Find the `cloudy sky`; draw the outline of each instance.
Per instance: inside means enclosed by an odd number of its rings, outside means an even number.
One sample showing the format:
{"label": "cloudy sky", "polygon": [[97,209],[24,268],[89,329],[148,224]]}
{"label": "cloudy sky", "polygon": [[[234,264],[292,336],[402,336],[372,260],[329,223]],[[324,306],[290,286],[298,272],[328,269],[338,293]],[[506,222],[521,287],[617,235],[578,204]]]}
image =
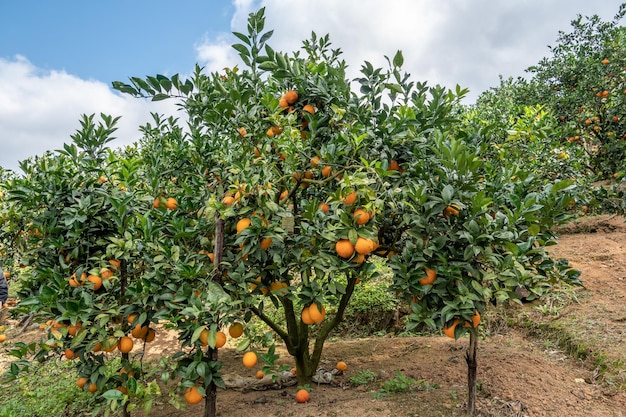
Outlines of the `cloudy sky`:
{"label": "cloudy sky", "polygon": [[355,76],[364,59],[382,67],[385,55],[392,57],[397,49],[404,51],[405,67],[414,80],[453,87],[458,84],[471,90],[466,103],[471,103],[481,92],[498,85],[498,76],[523,76],[525,69],[549,54],[548,45],[554,45],[559,31],[569,31],[571,21],[578,15],[589,16],[597,14],[604,20],[611,20],[618,10],[620,0],[556,0],[344,0],[186,0],[179,2],[160,0],[114,0],[95,2],[78,0],[52,1],[0,1],[0,166],[19,171],[18,162],[30,156],[60,148],[77,129],[81,114],[104,113],[122,117],[113,147],[128,144],[138,139],[138,126],[148,121],[150,111],[176,112],[171,102],[149,103],[116,93],[110,89],[112,81],[127,81],[130,76],[190,74],[196,62],[212,71],[234,66],[238,61],[230,45],[236,41],[231,31],[245,32],[247,15],[262,6],[266,6],[266,29],[275,29],[270,43],[275,50],[294,51],[313,31],[320,35],[329,34],[334,47],[340,47]]}

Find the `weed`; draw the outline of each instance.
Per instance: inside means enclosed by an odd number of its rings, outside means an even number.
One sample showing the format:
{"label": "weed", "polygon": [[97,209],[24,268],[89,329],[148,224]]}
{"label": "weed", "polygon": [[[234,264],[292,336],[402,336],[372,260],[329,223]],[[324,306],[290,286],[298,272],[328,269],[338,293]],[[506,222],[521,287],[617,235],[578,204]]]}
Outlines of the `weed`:
{"label": "weed", "polygon": [[367,370],[360,370],[355,374],[351,376],[349,381],[352,385],[359,386],[366,385],[376,380],[377,375],[373,371]]}

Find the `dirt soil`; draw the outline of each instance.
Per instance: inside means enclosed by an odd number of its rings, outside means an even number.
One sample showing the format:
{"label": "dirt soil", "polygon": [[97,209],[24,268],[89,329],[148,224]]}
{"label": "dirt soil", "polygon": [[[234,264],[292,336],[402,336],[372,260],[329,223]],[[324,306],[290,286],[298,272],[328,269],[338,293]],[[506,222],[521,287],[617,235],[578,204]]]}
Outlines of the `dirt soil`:
{"label": "dirt soil", "polygon": [[[626,274],[626,224],[623,217],[585,217],[561,230],[560,243],[550,249],[554,256],[567,258],[574,267],[582,271],[583,287],[572,294],[574,302],[555,298],[549,314],[530,304],[509,310],[509,326],[503,325],[502,313],[484,315],[484,337],[479,340],[478,367],[478,416],[626,417]],[[467,392],[465,354],[469,339],[455,341],[442,336],[406,337],[389,336],[364,339],[344,339],[326,343],[321,366],[331,370],[339,359],[348,363],[348,371],[335,377],[331,385],[311,385],[311,402],[298,405],[294,398],[296,386],[261,391],[223,390],[218,391],[218,415],[223,417],[272,416],[368,417],[397,416],[463,416]],[[240,353],[228,348],[219,350],[226,374],[252,379],[257,369],[249,370],[243,367]],[[418,382],[410,392],[382,395],[380,383],[396,376],[397,370]],[[203,415],[203,405],[190,406],[183,410],[176,410],[164,401],[155,403],[150,415],[158,417],[187,417]],[[174,339],[162,336],[150,348],[148,355],[157,357],[173,348]],[[372,371],[377,379],[365,385],[352,385],[349,380],[360,375],[360,371]],[[0,368],[5,368],[8,358],[0,348]],[[281,356],[281,363],[291,364],[287,354]]]}

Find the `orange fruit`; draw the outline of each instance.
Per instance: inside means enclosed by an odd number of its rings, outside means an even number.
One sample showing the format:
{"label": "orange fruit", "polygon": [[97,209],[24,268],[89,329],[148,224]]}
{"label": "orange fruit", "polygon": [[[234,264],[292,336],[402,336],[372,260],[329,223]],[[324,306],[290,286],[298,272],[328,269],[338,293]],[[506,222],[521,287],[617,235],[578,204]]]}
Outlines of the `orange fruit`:
{"label": "orange fruit", "polygon": [[301,319],[303,323],[307,325],[311,325],[314,323],[315,323],[312,319],[309,312],[309,308],[308,306],[304,308],[303,309],[301,313]]}
{"label": "orange fruit", "polygon": [[219,348],[218,349],[222,347],[226,344],[227,338],[225,333],[221,331],[218,331],[216,334],[216,341],[215,348]]}
{"label": "orange fruit", "polygon": [[266,133],[268,137],[273,137],[282,133],[282,129],[281,128],[276,126],[273,126],[269,128]]}
{"label": "orange fruit", "polygon": [[332,176],[332,167],[330,166],[324,166],[322,169],[321,174],[322,172],[322,176],[328,178]]}
{"label": "orange fruit", "polygon": [[102,350],[102,345],[100,341],[98,341],[94,347],[93,346],[92,352],[96,353]]}
{"label": "orange fruit", "polygon": [[351,205],[355,203],[357,199],[357,195],[356,191],[352,191],[344,197],[343,202],[343,204],[347,205]]}
{"label": "orange fruit", "polygon": [[258,370],[255,375],[257,379],[263,379],[265,375],[263,371],[262,370]]}
{"label": "orange fruit", "polygon": [[69,349],[65,349],[64,354],[66,358],[70,360],[74,359],[76,355],[75,355],[74,351],[68,348]]}
{"label": "orange fruit", "polygon": [[275,292],[280,291],[284,288],[287,288],[287,284],[283,282],[279,281],[274,281],[270,283],[270,287],[269,288],[271,292]]}
{"label": "orange fruit", "polygon": [[145,337],[145,341],[148,343],[154,341],[156,334],[155,330],[151,328],[149,328],[147,333]]}
{"label": "orange fruit", "polygon": [[119,340],[118,345],[118,350],[123,353],[129,353],[132,349],[134,344],[132,339],[128,336],[124,336]]}
{"label": "orange fruit", "polygon": [[471,322],[472,323],[468,322],[465,323],[465,327],[470,327],[477,328],[480,323],[481,318],[480,314],[476,309],[475,315],[471,317]]}
{"label": "orange fruit", "polygon": [[320,158],[321,157],[317,156],[317,155],[310,159],[310,165],[313,167],[317,167],[319,166]]}
{"label": "orange fruit", "polygon": [[318,205],[318,209],[322,211],[323,213],[327,213],[331,207],[326,203],[323,202]]}
{"label": "orange fruit", "polygon": [[446,324],[444,324],[443,331],[445,335],[449,337],[454,339],[455,337],[455,329],[458,324],[459,324],[460,320],[457,318],[455,318],[451,326],[448,326],[446,322]]}
{"label": "orange fruit", "polygon": [[138,324],[132,329],[131,334],[134,338],[141,339],[145,338],[147,334],[149,329],[148,326],[143,326],[139,324]]}
{"label": "orange fruit", "polygon": [[389,162],[388,171],[399,171],[400,167],[399,168],[399,164],[396,160],[392,160]]}
{"label": "orange fruit", "polygon": [[249,368],[253,368],[256,365],[257,361],[257,356],[255,352],[250,351],[245,353],[242,360],[245,367]]}
{"label": "orange fruit", "polygon": [[272,242],[272,238],[270,237],[269,237],[261,240],[260,245],[262,249],[266,250],[271,246]]}
{"label": "orange fruit", "polygon": [[95,393],[98,389],[97,385],[94,383],[90,383],[88,387],[88,391],[91,393]]}
{"label": "orange fruit", "polygon": [[113,259],[108,261],[110,265],[112,265],[115,269],[119,269],[121,266],[121,262],[118,260]]}
{"label": "orange fruit", "polygon": [[351,240],[345,239],[341,239],[336,243],[335,248],[336,251],[339,256],[346,259],[349,259],[354,253],[355,248],[350,241]]}
{"label": "orange fruit", "polygon": [[245,128],[244,127],[240,127],[238,130],[239,134],[243,137],[247,135],[247,132]]}
{"label": "orange fruit", "polygon": [[317,303],[313,303],[308,307],[308,312],[310,317],[315,323],[319,323],[323,321],[325,317],[326,313],[325,307],[323,305],[321,308],[321,312],[318,307]]}
{"label": "orange fruit", "polygon": [[356,243],[354,247],[355,247],[356,252],[362,255],[367,255],[372,252],[376,248],[376,244],[373,240],[368,238],[358,237]]}
{"label": "orange fruit", "polygon": [[92,282],[95,292],[96,291],[101,288],[102,284],[102,280],[99,276],[93,275],[89,275],[87,279],[91,282]]}
{"label": "orange fruit", "polygon": [[310,399],[310,395],[308,391],[304,389],[300,389],[296,394],[295,397],[297,402],[300,403],[305,403],[309,401]]}
{"label": "orange fruit", "polygon": [[251,219],[249,218],[243,218],[238,221],[236,225],[236,229],[238,234],[240,233],[248,227],[249,227],[251,223]]}
{"label": "orange fruit", "polygon": [[114,274],[113,273],[110,269],[106,268],[102,268],[100,271],[100,277],[103,279],[107,279],[111,278]]}
{"label": "orange fruit", "polygon": [[356,210],[355,210],[353,214],[353,217],[357,225],[363,225],[369,222],[370,218],[370,216],[368,212],[360,208]]}
{"label": "orange fruit", "polygon": [[242,324],[238,322],[234,322],[229,328],[229,333],[232,338],[238,338],[242,335],[244,330]]}
{"label": "orange fruit", "polygon": [[170,210],[175,210],[177,207],[178,209],[178,203],[176,199],[172,197],[171,197],[166,200],[165,207]]}
{"label": "orange fruit", "polygon": [[197,386],[193,386],[186,389],[184,396],[185,401],[189,404],[192,405],[198,404],[203,400],[204,396],[199,393],[198,388]]}
{"label": "orange fruit", "polygon": [[85,281],[87,276],[86,273],[82,272],[80,280],[77,279],[75,273],[70,277],[69,282],[70,286],[75,287],[77,287],[83,285],[84,281]]}
{"label": "orange fruit", "polygon": [[304,112],[311,114],[315,114],[316,111],[314,107],[310,104],[306,104],[302,109],[304,115]]}
{"label": "orange fruit", "polygon": [[82,326],[83,325],[79,322],[77,322],[76,325],[71,324],[68,328],[68,334],[71,336],[75,336]]}
{"label": "orange fruit", "polygon": [[83,377],[79,377],[76,382],[77,385],[81,390],[84,389],[84,388],[86,384],[89,380],[89,378]]}
{"label": "orange fruit", "polygon": [[365,255],[364,255],[357,253],[352,260],[352,262],[359,264],[361,264],[363,263],[365,259]]}
{"label": "orange fruit", "polygon": [[450,205],[445,208],[443,213],[445,217],[450,217],[451,215],[458,216],[459,214],[459,210],[458,206],[452,205]]}
{"label": "orange fruit", "polygon": [[602,60],[602,64],[604,65],[608,65],[609,64],[609,60],[606,58]]}
{"label": "orange fruit", "polygon": [[347,364],[343,361],[338,361],[336,365],[336,369],[337,369],[342,372],[347,370]]}
{"label": "orange fruit", "polygon": [[294,90],[289,90],[282,96],[287,102],[290,105],[295,104],[298,99],[298,93]]}
{"label": "orange fruit", "polygon": [[426,267],[425,271],[427,276],[423,278],[418,281],[421,285],[432,285],[435,281],[437,276],[437,272],[434,270]]}
{"label": "orange fruit", "polygon": [[222,199],[222,203],[228,206],[232,205],[235,201],[235,199],[233,196],[227,195]]}
{"label": "orange fruit", "polygon": [[153,207],[156,208],[160,208],[160,198],[155,198],[153,202]]}
{"label": "orange fruit", "polygon": [[289,104],[284,96],[279,99],[279,106],[282,108],[288,108],[289,106]]}
{"label": "orange fruit", "polygon": [[289,192],[290,191],[286,190],[281,193],[279,198],[281,199],[279,200],[283,200],[287,198],[289,194]]}

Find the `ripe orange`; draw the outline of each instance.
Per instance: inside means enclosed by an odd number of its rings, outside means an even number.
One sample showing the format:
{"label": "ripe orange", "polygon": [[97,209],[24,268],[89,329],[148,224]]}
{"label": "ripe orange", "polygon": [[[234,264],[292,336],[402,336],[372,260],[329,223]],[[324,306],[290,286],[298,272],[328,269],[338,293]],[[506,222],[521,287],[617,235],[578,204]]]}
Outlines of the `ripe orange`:
{"label": "ripe orange", "polygon": [[315,114],[316,111],[314,107],[310,104],[305,104],[307,105],[303,106],[303,112],[305,112],[311,114]]}
{"label": "ripe orange", "polygon": [[337,369],[342,372],[347,370],[347,364],[343,361],[338,361],[336,365],[336,369]]}
{"label": "ripe orange", "polygon": [[481,318],[480,314],[476,309],[475,315],[470,319],[472,320],[470,324],[470,322],[466,322],[465,325],[465,327],[470,327],[477,328],[480,322]]}
{"label": "ripe orange", "polygon": [[96,291],[101,288],[102,284],[102,280],[99,276],[93,275],[89,275],[87,279],[91,282],[92,282],[95,292]]}
{"label": "ripe orange", "polygon": [[310,165],[313,167],[318,167],[319,165],[320,159],[321,158],[317,155],[310,159]]}
{"label": "ripe orange", "polygon": [[399,168],[399,164],[396,160],[392,160],[389,162],[388,171],[399,171],[400,167]]}
{"label": "ripe orange", "polygon": [[262,370],[258,370],[255,375],[257,379],[263,379],[265,375],[263,371]]}
{"label": "ripe orange", "polygon": [[91,393],[95,393],[98,389],[97,385],[94,383],[90,383],[88,387],[88,391]]}
{"label": "ripe orange", "polygon": [[341,239],[336,243],[335,248],[336,251],[339,256],[346,259],[349,259],[354,253],[355,248],[350,241],[351,240],[345,239]]}
{"label": "ripe orange", "polygon": [[86,273],[83,272],[81,275],[80,280],[77,279],[75,273],[70,277],[69,282],[70,286],[75,287],[82,286],[85,281],[87,277]]}
{"label": "ripe orange", "polygon": [[177,207],[178,209],[178,203],[176,199],[172,197],[170,197],[166,200],[165,207],[170,210],[175,210]]}
{"label": "ripe orange", "polygon": [[240,135],[240,136],[245,137],[247,134],[247,132],[245,128],[244,127],[240,127],[238,130],[238,131]]}
{"label": "ripe orange", "polygon": [[357,199],[357,195],[356,191],[352,191],[344,197],[343,202],[343,204],[347,205],[351,205],[355,203]]}
{"label": "ripe orange", "polygon": [[261,240],[260,245],[263,250],[266,250],[271,246],[272,242],[272,238],[270,237],[269,237]]}
{"label": "ripe orange", "polygon": [[112,265],[115,269],[119,269],[121,265],[121,262],[118,260],[113,259],[108,261],[110,265]]}
{"label": "ripe orange", "polygon": [[242,324],[238,322],[234,322],[229,328],[229,333],[232,338],[239,338],[243,333],[244,329]]}
{"label": "ripe orange", "polygon": [[147,334],[149,329],[148,326],[143,326],[139,324],[138,324],[132,329],[131,334],[134,338],[141,339],[145,338]]}
{"label": "ripe orange", "polygon": [[432,285],[435,281],[437,276],[437,272],[434,270],[426,267],[425,271],[427,276],[423,278],[418,281],[421,285]]}
{"label": "ripe orange", "polygon": [[249,218],[242,218],[242,219],[238,221],[236,225],[236,229],[238,234],[240,233],[248,227],[249,227],[251,223],[251,219]]}
{"label": "ripe orange", "polygon": [[160,197],[159,199],[158,197],[154,199],[153,203],[153,207],[158,209],[159,207],[160,209],[160,203],[161,205]]}
{"label": "ripe orange", "polygon": [[189,404],[192,405],[199,404],[203,399],[205,397],[198,392],[198,388],[197,386],[193,386],[188,388],[185,392],[184,397],[185,401]]}
{"label": "ripe orange", "polygon": [[449,337],[454,339],[455,337],[455,329],[458,324],[459,324],[460,320],[457,318],[455,318],[451,326],[448,327],[447,322],[445,325],[444,323],[443,331],[445,335]]}
{"label": "ripe orange", "polygon": [[114,274],[113,273],[110,269],[106,268],[102,268],[100,271],[100,277],[103,279],[107,279],[111,278]]}
{"label": "ripe orange", "polygon": [[450,217],[451,215],[458,216],[459,214],[459,207],[454,205],[450,205],[445,208],[443,213],[445,217]]}
{"label": "ripe orange", "polygon": [[301,319],[303,323],[307,325],[311,325],[314,323],[315,323],[312,319],[309,312],[309,308],[308,306],[304,308],[303,309],[301,313]]}
{"label": "ripe orange", "polygon": [[321,312],[320,310],[317,304],[318,303],[313,303],[308,307],[308,312],[310,317],[315,323],[319,323],[323,321],[325,317],[326,313],[325,307],[322,304],[321,308]]}
{"label": "ripe orange", "polygon": [[287,198],[289,194],[289,192],[290,191],[286,190],[281,193],[279,198],[281,199],[279,200],[283,200]]}
{"label": "ripe orange", "polygon": [[81,390],[84,389],[84,388],[86,384],[89,380],[89,378],[83,377],[79,377],[76,382],[77,385]]}
{"label": "ripe orange", "polygon": [[98,352],[102,350],[102,345],[100,341],[98,341],[91,351],[95,353]]}
{"label": "ripe orange", "polygon": [[207,346],[208,344],[208,335],[209,331],[208,329],[204,329],[200,334],[198,339],[202,345],[203,346]]}
{"label": "ripe orange", "polygon": [[326,203],[323,202],[318,205],[318,209],[322,211],[323,213],[327,213],[331,207]]}
{"label": "ripe orange", "polygon": [[156,331],[154,329],[150,328],[149,328],[145,338],[146,343],[150,343],[150,342],[154,341],[156,335]]}
{"label": "ripe orange", "polygon": [[376,248],[376,244],[373,240],[368,238],[364,238],[359,236],[356,241],[355,248],[356,252],[362,255],[367,255],[372,252]]}
{"label": "ripe orange", "polygon": [[276,126],[273,126],[269,128],[266,133],[268,137],[273,137],[282,133],[282,129],[281,128]]}
{"label": "ripe orange", "polygon": [[245,353],[242,360],[245,367],[249,368],[253,368],[256,365],[257,361],[257,356],[255,352],[250,351]]}
{"label": "ripe orange", "polygon": [[612,121],[614,122],[618,122],[619,120],[619,116],[613,116]]}
{"label": "ripe orange", "polygon": [[65,349],[64,354],[66,358],[70,360],[74,359],[76,355],[75,355],[74,351],[68,348],[69,349]]}
{"label": "ripe orange", "polygon": [[218,331],[216,334],[216,341],[215,348],[221,348],[226,344],[227,338],[225,333],[221,331]]}
{"label": "ripe orange", "polygon": [[321,172],[324,177],[328,178],[332,176],[332,167],[330,166],[324,166]]}
{"label": "ripe orange", "polygon": [[235,199],[233,196],[227,195],[222,199],[222,203],[228,206],[232,205],[235,201]]}
{"label": "ripe orange", "polygon": [[123,336],[119,341],[118,346],[118,350],[123,353],[129,353],[132,349],[134,344],[132,339],[131,338],[127,336]]}
{"label": "ripe orange", "polygon": [[355,210],[353,214],[353,217],[357,225],[363,225],[369,222],[370,218],[370,216],[368,212],[360,208],[356,210]]}
{"label": "ripe orange", "polygon": [[299,97],[297,92],[293,90],[289,90],[282,96],[287,102],[290,105],[295,104]]}
{"label": "ripe orange", "polygon": [[310,395],[308,391],[304,389],[300,389],[296,394],[295,397],[297,402],[300,403],[305,403],[309,401],[310,399]]}
{"label": "ripe orange", "polygon": [[608,65],[609,64],[609,60],[606,58],[602,60],[602,64],[604,65]]}

